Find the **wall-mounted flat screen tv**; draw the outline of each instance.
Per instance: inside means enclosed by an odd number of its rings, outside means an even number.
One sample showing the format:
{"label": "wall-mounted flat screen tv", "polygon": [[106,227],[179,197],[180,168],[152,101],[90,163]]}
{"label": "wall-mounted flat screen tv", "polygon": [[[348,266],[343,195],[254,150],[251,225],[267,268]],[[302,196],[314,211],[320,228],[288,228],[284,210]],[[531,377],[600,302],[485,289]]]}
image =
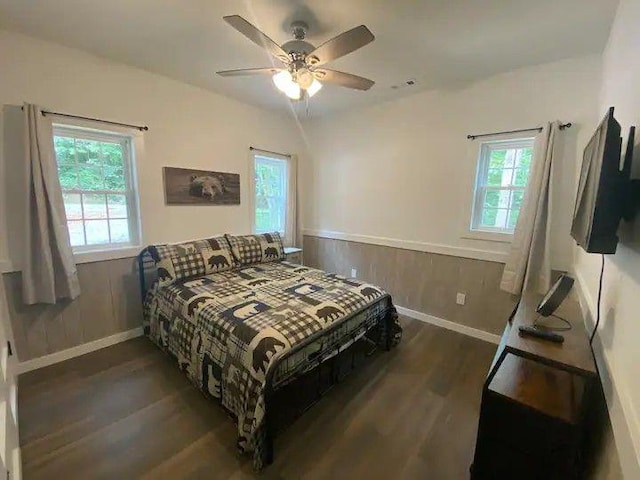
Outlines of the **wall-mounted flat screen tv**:
{"label": "wall-mounted flat screen tv", "polygon": [[611,107],[591,138],[584,150],[583,160],[578,187],[571,231],[571,235],[584,250],[590,253],[615,254],[618,242],[617,230],[624,211],[630,172],[629,166],[633,145],[633,128],[628,140],[627,155],[624,169],[620,167],[622,142],[620,125],[614,118],[614,108]]}

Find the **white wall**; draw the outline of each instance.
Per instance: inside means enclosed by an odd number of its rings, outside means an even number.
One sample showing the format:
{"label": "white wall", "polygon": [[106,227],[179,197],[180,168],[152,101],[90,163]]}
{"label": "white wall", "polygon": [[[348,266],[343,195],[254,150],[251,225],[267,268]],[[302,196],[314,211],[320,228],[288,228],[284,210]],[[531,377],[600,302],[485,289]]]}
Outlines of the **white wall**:
{"label": "white wall", "polygon": [[[640,340],[640,218],[631,225],[623,225],[620,232],[623,239],[615,255],[606,256],[602,305],[602,318],[597,343],[597,354],[603,350],[607,365],[600,370],[612,378],[604,380],[604,385],[622,467],[625,472],[625,478],[640,478]],[[638,55],[640,48],[640,3],[636,0],[622,0],[620,4],[603,60],[603,80],[600,102],[599,115],[603,116],[609,106],[615,106],[615,116],[622,126],[625,139],[630,125],[640,126],[640,63]],[[595,315],[600,263],[600,256],[587,254],[576,248],[575,271],[587,297],[587,302],[593,316]],[[634,167],[635,178],[640,178],[640,147],[636,136]]]}
{"label": "white wall", "polygon": [[[0,29],[0,105],[20,105],[24,102],[36,103],[51,110],[130,123],[149,125],[149,130],[145,135],[145,155],[139,166],[139,183],[144,243],[150,243],[199,238],[222,232],[250,232],[251,224],[248,203],[248,149],[250,145],[281,152],[301,153],[301,137],[294,121],[286,116],[269,112],[163,77],[64,47]],[[162,166],[173,166],[241,173],[241,206],[164,206]],[[5,225],[0,236],[0,260],[7,257],[17,265],[20,258],[22,204],[20,178],[23,160],[20,156],[10,154],[0,162],[4,175],[0,213],[0,224]],[[3,128],[0,118],[0,135],[5,135],[4,141],[13,144],[23,141],[13,128]],[[12,108],[4,107],[3,119],[12,115]]]}
{"label": "white wall", "polygon": [[496,76],[471,85],[453,87],[449,90],[424,92],[392,102],[307,123],[313,165],[309,168],[307,181],[312,189],[307,195],[306,228],[342,232],[471,249],[505,252],[509,245],[461,238],[461,232],[469,217],[479,141],[467,141],[466,134],[534,127],[551,120],[571,121],[574,126],[561,135],[565,141],[565,156],[557,166],[556,182],[557,202],[554,233],[555,267],[569,268],[571,251],[568,233],[573,200],[576,145],[582,145],[595,124],[601,65],[599,55],[525,68]]}

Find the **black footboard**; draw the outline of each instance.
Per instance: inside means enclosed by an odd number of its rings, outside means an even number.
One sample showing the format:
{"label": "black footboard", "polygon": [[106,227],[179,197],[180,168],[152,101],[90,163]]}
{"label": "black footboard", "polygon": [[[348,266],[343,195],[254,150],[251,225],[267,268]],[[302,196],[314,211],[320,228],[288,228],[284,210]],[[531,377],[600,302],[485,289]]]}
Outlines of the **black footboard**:
{"label": "black footboard", "polygon": [[382,346],[385,350],[389,350],[400,341],[402,331],[397,322],[398,315],[392,306],[383,317],[369,324],[366,332],[345,349],[324,360],[320,359],[314,367],[285,385],[274,388],[273,372],[277,371],[277,365],[267,373],[265,396],[265,420],[262,432],[258,433],[254,452],[253,465],[255,470],[260,470],[274,461],[274,436],[315,404],[332,388],[340,382],[350,373],[361,365]]}

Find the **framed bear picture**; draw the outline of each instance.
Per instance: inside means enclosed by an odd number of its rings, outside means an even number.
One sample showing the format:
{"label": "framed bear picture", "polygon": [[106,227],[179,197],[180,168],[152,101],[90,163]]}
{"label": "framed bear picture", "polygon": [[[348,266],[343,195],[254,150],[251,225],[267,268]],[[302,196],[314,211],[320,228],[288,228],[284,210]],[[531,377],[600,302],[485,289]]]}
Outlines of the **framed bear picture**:
{"label": "framed bear picture", "polygon": [[240,205],[240,174],[169,167],[163,167],[163,174],[164,178],[165,200],[167,205]]}

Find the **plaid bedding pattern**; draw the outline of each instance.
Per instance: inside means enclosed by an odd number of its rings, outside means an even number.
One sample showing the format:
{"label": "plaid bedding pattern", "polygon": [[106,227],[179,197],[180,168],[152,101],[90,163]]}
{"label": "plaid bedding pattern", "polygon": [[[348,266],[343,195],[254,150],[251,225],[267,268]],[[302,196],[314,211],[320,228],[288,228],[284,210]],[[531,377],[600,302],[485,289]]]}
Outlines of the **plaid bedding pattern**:
{"label": "plaid bedding pattern", "polygon": [[[352,323],[369,321],[376,314],[380,321],[394,310],[389,295],[380,288],[334,274],[286,262],[270,262],[179,281],[166,286],[157,281],[147,294],[145,310],[152,340],[176,358],[181,368],[204,393],[218,399],[238,420],[238,445],[243,452],[256,449],[257,433],[263,425],[265,405],[264,396],[267,374],[294,346],[311,344],[310,337],[347,321]],[[288,366],[294,358],[286,357]],[[316,342],[324,342],[324,334]]]}
{"label": "plaid bedding pattern", "polygon": [[283,243],[279,232],[237,236],[225,234],[228,241],[235,259],[241,265],[248,265],[258,263],[265,263],[285,259]]}
{"label": "plaid bedding pattern", "polygon": [[160,283],[167,285],[177,280],[209,274],[234,268],[236,263],[227,240],[223,235],[207,239],[175,244],[156,245],[148,248],[155,262]]}

